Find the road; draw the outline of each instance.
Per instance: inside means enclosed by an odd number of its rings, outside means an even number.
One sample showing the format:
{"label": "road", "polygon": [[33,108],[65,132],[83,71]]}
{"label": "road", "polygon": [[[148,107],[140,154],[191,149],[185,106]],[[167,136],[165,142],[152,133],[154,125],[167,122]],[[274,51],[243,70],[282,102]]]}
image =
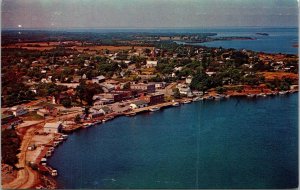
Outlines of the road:
{"label": "road", "polygon": [[44,122],[54,122],[58,120],[58,119],[63,120],[69,119],[73,117],[80,112],[78,111],[79,112],[74,112],[70,114],[61,116],[58,118],[50,118],[45,121],[44,120],[31,126],[26,132],[23,138],[20,149],[21,150],[18,156],[19,156],[19,162],[17,165],[18,168],[22,168],[17,172],[17,177],[12,181],[9,183],[1,185],[3,189],[28,189],[34,187],[39,181],[39,176],[38,172],[31,169],[31,167],[27,166],[26,161],[26,155],[27,149],[33,138],[35,133],[36,132],[42,128],[44,124]]}
{"label": "road", "polygon": [[7,189],[26,189],[34,187],[38,181],[38,176],[37,172],[33,170],[28,166],[26,164],[26,152],[27,148],[29,145],[35,132],[41,128],[41,125],[36,127],[32,127],[26,131],[26,133],[23,138],[21,146],[21,151],[19,155],[19,162],[17,165],[18,168],[22,168],[18,171],[17,175],[16,179],[15,179],[9,183],[2,186],[2,188]]}

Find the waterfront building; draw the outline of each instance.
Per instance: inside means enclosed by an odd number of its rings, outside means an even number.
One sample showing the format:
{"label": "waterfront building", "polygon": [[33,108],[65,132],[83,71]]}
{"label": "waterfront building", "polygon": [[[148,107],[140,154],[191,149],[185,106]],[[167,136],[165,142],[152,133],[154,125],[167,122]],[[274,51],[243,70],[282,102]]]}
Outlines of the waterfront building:
{"label": "waterfront building", "polygon": [[62,130],[62,126],[61,122],[56,122],[54,123],[46,123],[44,126],[44,132],[49,133],[58,133]]}
{"label": "waterfront building", "polygon": [[136,84],[131,84],[130,87],[132,90],[143,91],[147,92],[148,93],[154,93],[155,91],[155,85],[153,84],[149,84],[140,83]]}
{"label": "waterfront building", "polygon": [[164,94],[160,93],[151,93],[153,94],[144,95],[146,96],[141,96],[141,99],[147,102],[148,102],[149,105],[153,105],[161,103],[165,102],[164,101]]}
{"label": "waterfront building", "polygon": [[146,107],[148,106],[148,103],[146,101],[142,100],[139,100],[135,101],[130,104],[130,108],[134,109]]}

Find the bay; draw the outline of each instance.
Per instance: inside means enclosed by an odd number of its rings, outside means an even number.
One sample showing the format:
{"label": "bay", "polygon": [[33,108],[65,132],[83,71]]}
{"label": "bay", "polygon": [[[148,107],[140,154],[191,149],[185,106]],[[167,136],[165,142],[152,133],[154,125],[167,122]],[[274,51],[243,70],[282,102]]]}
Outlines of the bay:
{"label": "bay", "polygon": [[240,99],[234,98],[222,101],[204,101],[167,109],[152,113],[138,115],[134,117],[121,117],[96,127],[81,130],[70,135],[67,141],[56,149],[54,154],[49,160],[50,165],[58,169],[59,175],[57,179],[60,188],[195,188],[289,188],[296,187],[298,183],[298,93],[284,96],[250,99]]}

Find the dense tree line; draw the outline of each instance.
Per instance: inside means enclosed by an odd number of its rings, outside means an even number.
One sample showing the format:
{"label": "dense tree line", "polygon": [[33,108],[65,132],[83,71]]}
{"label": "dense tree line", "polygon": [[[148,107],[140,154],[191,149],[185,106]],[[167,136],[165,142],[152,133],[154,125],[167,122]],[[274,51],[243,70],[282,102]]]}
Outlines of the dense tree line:
{"label": "dense tree line", "polygon": [[19,150],[21,143],[21,141],[19,137],[14,129],[7,129],[1,132],[1,146],[2,162],[3,162],[15,168],[17,167],[14,165],[18,163],[18,159],[17,154],[21,151]]}

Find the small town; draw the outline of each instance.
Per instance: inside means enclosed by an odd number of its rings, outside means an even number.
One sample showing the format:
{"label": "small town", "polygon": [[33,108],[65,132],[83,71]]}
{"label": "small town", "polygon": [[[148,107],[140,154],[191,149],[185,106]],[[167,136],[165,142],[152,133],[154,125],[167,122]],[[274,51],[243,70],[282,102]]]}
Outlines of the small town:
{"label": "small town", "polygon": [[263,98],[268,96],[287,95],[298,91],[298,56],[286,54],[271,54],[246,50],[225,49],[221,47],[213,48],[188,44],[182,44],[170,43],[170,40],[192,39],[201,40],[199,36],[168,36],[150,37],[136,35],[134,40],[117,41],[113,45],[98,42],[69,40],[22,42],[8,43],[2,46],[2,65],[1,69],[2,89],[1,99],[2,103],[1,115],[2,129],[2,149],[5,153],[2,159],[2,179],[3,187],[8,189],[39,188],[56,188],[54,177],[59,175],[59,171],[47,165],[47,158],[55,153],[55,147],[67,140],[69,133],[76,130],[92,127],[101,127],[101,124],[120,116],[131,117],[139,113],[152,112],[169,107],[175,107],[197,101],[222,101],[232,97]]}

